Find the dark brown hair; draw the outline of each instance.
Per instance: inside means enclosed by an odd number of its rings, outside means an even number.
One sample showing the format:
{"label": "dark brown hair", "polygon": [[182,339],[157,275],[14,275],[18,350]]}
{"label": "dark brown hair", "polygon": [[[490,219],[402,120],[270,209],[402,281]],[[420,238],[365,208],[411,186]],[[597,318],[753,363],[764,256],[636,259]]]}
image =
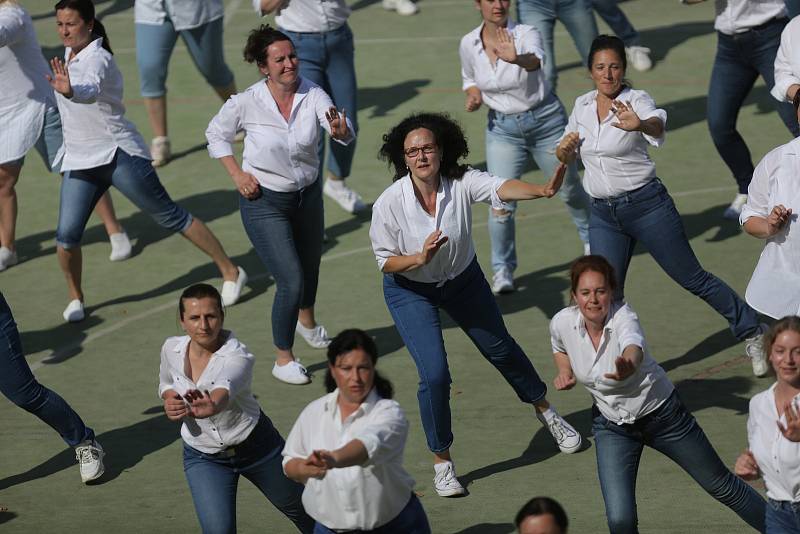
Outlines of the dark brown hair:
{"label": "dark brown hair", "polygon": [[617,287],[614,269],[605,257],[597,255],[588,255],[579,258],[572,263],[570,270],[571,294],[577,293],[577,288],[580,277],[585,271],[593,271],[601,274],[604,278],[608,287],[613,294]]}
{"label": "dark brown hair", "polygon": [[519,529],[523,521],[530,516],[536,516],[548,514],[552,515],[562,534],[566,534],[568,526],[568,519],[564,509],[557,501],[549,497],[542,496],[535,497],[526,503],[519,511],[515,519],[515,526]]}
{"label": "dark brown hair", "polygon": [[224,319],[224,308],[222,304],[221,296],[216,288],[208,284],[203,283],[199,283],[188,287],[184,290],[179,299],[179,305],[178,307],[179,317],[182,321],[185,312],[184,301],[186,299],[195,299],[210,298],[215,301],[223,319]]}
{"label": "dark brown hair", "polygon": [[[325,388],[329,393],[335,390],[337,386],[330,370],[330,366],[335,366],[337,359],[341,356],[354,350],[361,349],[369,356],[374,367],[377,363],[378,355],[377,347],[373,339],[365,331],[358,329],[347,329],[335,336],[328,347],[327,352],[327,358],[330,365],[326,371],[325,380]],[[393,396],[393,386],[390,381],[384,378],[375,369],[374,376],[374,387],[379,396],[390,400]]]}
{"label": "dark brown hair", "polygon": [[57,11],[65,9],[70,9],[77,12],[82,20],[87,24],[92,23],[92,36],[103,38],[102,47],[113,55],[108,36],[103,24],[99,20],[95,18],[95,6],[91,0],[61,0],[55,4],[54,10]]}
{"label": "dark brown hair", "polygon": [[294,46],[290,38],[282,32],[272,27],[267,24],[263,24],[249,33],[247,41],[243,51],[244,60],[249,63],[254,63],[260,67],[266,66],[267,54],[267,48],[274,43],[280,41],[289,41]]}

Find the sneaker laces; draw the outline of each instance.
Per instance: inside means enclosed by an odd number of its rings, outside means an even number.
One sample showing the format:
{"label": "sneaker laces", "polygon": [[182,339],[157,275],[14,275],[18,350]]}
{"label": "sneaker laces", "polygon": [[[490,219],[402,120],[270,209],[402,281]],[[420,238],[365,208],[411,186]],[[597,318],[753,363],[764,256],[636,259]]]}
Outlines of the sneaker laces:
{"label": "sneaker laces", "polygon": [[448,463],[444,469],[440,472],[436,472],[435,480],[435,484],[450,487],[457,483],[458,483],[452,464]]}
{"label": "sneaker laces", "polygon": [[573,432],[562,424],[561,416],[556,416],[546,423],[551,433],[555,440],[559,443],[563,442],[564,440],[574,434]]}
{"label": "sneaker laces", "polygon": [[752,359],[762,359],[764,356],[763,340],[763,336],[764,335],[760,334],[750,339],[746,340],[745,351],[748,357]]}
{"label": "sneaker laces", "polygon": [[99,459],[100,456],[98,448],[92,445],[87,445],[85,446],[81,446],[76,448],[76,458],[80,464],[84,464],[91,463]]}

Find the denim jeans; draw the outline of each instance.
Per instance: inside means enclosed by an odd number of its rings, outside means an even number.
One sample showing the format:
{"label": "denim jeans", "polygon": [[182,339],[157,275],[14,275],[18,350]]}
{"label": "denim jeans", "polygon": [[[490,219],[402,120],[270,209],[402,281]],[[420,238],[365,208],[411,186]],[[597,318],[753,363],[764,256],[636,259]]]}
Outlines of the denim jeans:
{"label": "denim jeans", "polygon": [[[407,504],[397,516],[387,523],[376,528],[367,531],[363,530],[347,531],[347,534],[359,534],[363,533],[380,534],[430,534],[431,531],[426,514],[418,498],[413,493]],[[314,534],[337,534],[343,532],[332,530],[318,522],[314,529]]]}
{"label": "denim jeans", "polygon": [[800,534],[800,503],[796,503],[785,501],[776,501],[772,499],[768,499],[766,510],[766,534]]}
{"label": "denim jeans", "polygon": [[323,232],[323,206],[321,190],[321,180],[317,179],[313,184],[302,190],[294,192],[278,192],[261,187],[261,196],[255,200],[248,200],[240,196],[240,213],[245,230],[253,246],[275,281],[276,289],[271,318],[274,345],[279,349],[288,350],[293,347],[295,329],[300,308],[311,308],[315,302],[318,284]]}
{"label": "denim jeans", "polygon": [[563,23],[575,43],[582,65],[586,65],[592,41],[598,35],[598,31],[591,4],[591,0],[518,0],[517,6],[518,12],[518,20],[522,23],[536,27],[542,35],[545,55],[544,68],[544,73],[554,92],[556,92],[557,80],[557,73],[554,49],[554,26],[557,19]]}
{"label": "denim jeans", "polygon": [[429,448],[433,453],[448,450],[453,441],[449,396],[451,379],[442,334],[439,309],[443,309],[468,336],[481,353],[503,376],[524,403],[535,403],[545,397],[547,389],[527,356],[507,331],[498,307],[478,262],[475,258],[466,270],[440,287],[433,283],[414,282],[398,274],[384,274],[383,284],[385,301],[397,328],[416,365],[420,380],[417,394],[422,422]]}
{"label": "denim jeans", "polygon": [[[567,116],[561,101],[551,93],[539,106],[522,113],[506,115],[492,110],[489,111],[486,135],[486,155],[488,172],[504,178],[520,178],[531,156],[542,171],[542,180],[549,180],[559,163],[555,155],[555,147],[567,124]],[[494,273],[504,267],[512,272],[517,268],[517,258],[515,246],[515,229],[514,214],[517,202],[509,202],[510,209],[508,215],[496,215],[490,207],[488,224],[492,248],[491,260]],[[559,193],[569,212],[583,242],[588,243],[589,209],[589,198],[584,191],[575,164],[571,164]]]}
{"label": "denim jeans", "polygon": [[1,291],[0,294],[0,392],[16,405],[36,416],[57,431],[69,446],[74,447],[84,441],[95,439],[93,430],[87,427],[79,416],[62,397],[40,384],[34,376],[25,358],[18,330],[10,308]]}
{"label": "denim jeans", "polygon": [[239,475],[244,476],[258,488],[276,508],[292,521],[300,532],[309,533],[313,531],[314,521],[304,510],[302,503],[303,486],[291,480],[283,473],[281,452],[284,445],[283,439],[263,412],[257,425],[243,443],[234,447],[235,452],[228,456],[225,451],[215,455],[203,453],[184,443],[183,456],[184,470],[203,534],[227,534],[236,532],[236,497]]}
{"label": "denim jeans", "polygon": [[[746,194],[754,169],[750,151],[736,127],[737,118],[742,104],[754,85],[759,75],[763,77],[769,92],[774,85],[774,62],[780,43],[781,33],[789,19],[781,19],[772,21],[744,33],[731,36],[718,32],[717,50],[711,74],[707,105],[707,120],[712,139],[720,155],[732,173],[738,185],[739,193]],[[768,99],[777,107],[778,114],[794,137],[800,135],[797,118],[791,104]]]}
{"label": "denim jeans", "polygon": [[668,275],[685,289],[704,300],[729,322],[730,328],[737,339],[743,339],[756,332],[759,324],[755,311],[740,298],[728,285],[712,274],[703,269],[693,251],[687,237],[679,214],[672,199],[659,179],[655,178],[643,187],[619,196],[607,199],[591,199],[590,244],[592,253],[604,256],[613,267],[616,273],[618,289],[615,297],[621,300],[624,296],[624,284],[628,267],[636,244],[640,242]]}
{"label": "denim jeans", "polygon": [[157,98],[165,95],[169,61],[179,34],[184,42],[196,67],[211,86],[220,88],[229,86],[234,80],[234,75],[225,62],[223,50],[223,19],[220,18],[195,28],[177,31],[169,17],[160,25],[135,23],[136,56],[140,79],[140,91],[142,96],[148,98]]}
{"label": "denim jeans", "polygon": [[59,219],[56,234],[56,241],[62,248],[67,249],[79,246],[88,219],[97,202],[107,189],[112,185],[124,194],[138,208],[149,215],[161,226],[176,232],[184,232],[192,223],[192,217],[186,210],[174,202],[164,188],[149,160],[129,154],[118,148],[113,159],[106,165],[89,169],[67,171],[61,181]]}
{"label": "denim jeans", "polygon": [[595,406],[592,410],[598,473],[606,510],[607,522],[611,534],[634,534],[638,532],[635,493],[637,473],[644,446],[648,446],[662,453],[678,464],[710,495],[728,507],[759,532],[764,532],[765,510],[766,502],[755,490],[728,470],[715,451],[701,428],[679,399],[677,392],[673,393],[659,408],[632,424],[617,425],[604,417]]}
{"label": "denim jeans", "polygon": [[625,47],[635,46],[639,46],[639,34],[624,13],[618,6],[618,0],[591,0],[592,6],[597,14],[602,18],[611,29],[624,43]]}
{"label": "denim jeans", "polygon": [[[281,30],[293,41],[300,63],[300,74],[321,87],[327,92],[339,110],[345,109],[356,133],[358,132],[357,111],[357,86],[354,62],[354,45],[352,32],[346,23],[337,29],[321,33],[303,33]],[[344,178],[350,175],[356,144],[355,140],[346,146],[330,140],[327,167],[334,175]],[[320,166],[319,176],[322,177],[325,147],[325,131],[319,138],[318,151]]]}

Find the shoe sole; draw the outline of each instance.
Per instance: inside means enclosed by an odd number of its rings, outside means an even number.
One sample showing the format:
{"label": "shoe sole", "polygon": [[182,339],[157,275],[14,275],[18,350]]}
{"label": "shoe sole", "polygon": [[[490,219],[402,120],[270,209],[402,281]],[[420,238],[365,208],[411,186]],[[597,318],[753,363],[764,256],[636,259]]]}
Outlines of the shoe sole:
{"label": "shoe sole", "polygon": [[310,384],[311,383],[311,379],[310,378],[305,382],[293,382],[287,381],[281,378],[274,375],[274,374],[271,376],[277,380],[285,384],[292,385],[298,385],[298,386]]}
{"label": "shoe sole", "polygon": [[572,454],[578,452],[582,449],[583,445],[583,444],[582,440],[577,446],[570,448],[561,448],[563,447],[557,445],[559,449],[562,453],[568,454]]}
{"label": "shoe sole", "polygon": [[461,489],[457,489],[441,491],[437,489],[435,489],[438,496],[447,498],[448,497],[459,497],[469,495],[465,487]]}

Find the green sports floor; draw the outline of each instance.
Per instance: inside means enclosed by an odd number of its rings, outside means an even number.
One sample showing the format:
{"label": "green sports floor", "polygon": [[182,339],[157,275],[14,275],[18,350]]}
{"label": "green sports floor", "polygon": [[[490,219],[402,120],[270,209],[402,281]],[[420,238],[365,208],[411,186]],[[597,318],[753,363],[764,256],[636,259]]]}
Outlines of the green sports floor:
{"label": "green sports floor", "polygon": [[[15,312],[29,361],[40,381],[61,394],[96,432],[106,451],[106,474],[98,485],[82,486],[73,454],[54,432],[36,418],[0,398],[0,502],[11,510],[0,515],[0,532],[181,532],[199,530],[182,467],[179,428],[164,417],[156,390],[160,346],[167,336],[177,335],[176,301],[181,289],[194,282],[222,283],[212,263],[184,239],[164,232],[120,195],[113,194],[118,214],[134,244],[134,257],[120,264],[107,261],[110,248],[99,220],[92,218],[84,238],[84,285],[89,316],[83,323],[64,325],[60,314],[68,299],[55,256],[54,234],[58,208],[58,177],[46,172],[38,155],[31,153],[19,184],[18,266],[0,274],[0,287]],[[593,448],[574,455],[562,455],[533,415],[448,318],[444,332],[453,379],[452,402],[456,468],[472,494],[465,499],[439,499],[432,488],[432,468],[416,406],[416,369],[396,332],[381,296],[381,278],[369,247],[369,218],[348,215],[326,200],[327,247],[323,259],[316,315],[332,334],[353,326],[370,331],[381,349],[380,370],[392,380],[411,424],[405,463],[436,533],[510,533],[516,510],[533,495],[550,495],[565,504],[574,533],[606,532]],[[743,293],[762,245],[719,216],[737,190],[711,142],[705,121],[706,92],[715,48],[713,1],[689,8],[673,0],[635,0],[621,4],[653,52],[654,69],[647,73],[628,72],[636,87],[647,90],[669,114],[667,144],[652,153],[660,175],[675,199],[696,252],[704,266]],[[483,166],[485,111],[468,114],[463,109],[457,48],[460,37],[480,23],[472,0],[419,0],[420,14],[406,18],[382,10],[379,0],[356,0],[350,22],[356,37],[360,134],[351,185],[372,202],[391,181],[385,165],[375,158],[383,132],[413,110],[446,110],[463,123],[471,141],[470,164]],[[173,55],[168,86],[170,134],[176,159],[158,172],[170,194],[211,227],[231,255],[252,277],[241,302],[229,310],[226,323],[258,358],[253,393],[284,436],[303,406],[323,393],[324,352],[311,350],[298,339],[297,354],[316,375],[311,386],[293,387],[273,380],[270,320],[274,284],[253,251],[241,225],[233,183],[205,151],[204,129],[221,104],[194,68],[182,43]],[[742,349],[716,312],[669,280],[646,253],[637,252],[628,275],[627,298],[639,313],[653,355],[665,368],[725,462],[731,466],[745,444],[748,398],[769,386],[770,379],[754,379]],[[547,326],[550,317],[568,303],[567,267],[582,248],[562,202],[554,198],[521,204],[518,218],[519,292],[498,299],[509,328],[549,384],[554,376]],[[689,477],[667,459],[649,450],[644,455],[637,484],[640,528],[645,533],[734,533],[747,531],[735,515],[705,494]],[[112,0],[97,4],[126,81],[128,116],[148,139],[151,134],[137,86],[132,0]],[[756,159],[790,138],[761,82],[742,108],[738,124]],[[245,36],[259,22],[247,0],[226,0],[225,54],[241,89],[258,80],[256,69],[240,60]],[[291,533],[290,524],[244,479],[239,485],[238,522],[240,532]],[[592,87],[564,27],[556,27],[560,97],[570,111],[575,97]],[[590,398],[583,387],[550,394],[550,401],[588,438]],[[47,57],[61,53],[50,1],[23,2],[34,18]],[[480,261],[488,268],[487,207],[476,206],[474,236]],[[533,170],[526,179],[542,181],[541,173]]]}

